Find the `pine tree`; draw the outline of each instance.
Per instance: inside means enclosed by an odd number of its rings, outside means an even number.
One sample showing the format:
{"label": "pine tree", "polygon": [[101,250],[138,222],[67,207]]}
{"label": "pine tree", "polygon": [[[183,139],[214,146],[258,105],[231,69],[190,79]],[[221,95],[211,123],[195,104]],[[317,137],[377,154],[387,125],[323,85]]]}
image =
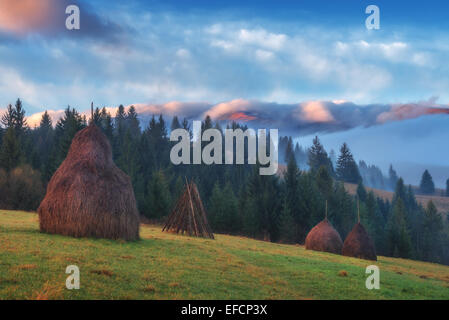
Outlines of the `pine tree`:
{"label": "pine tree", "polygon": [[318,171],[316,175],[316,183],[318,187],[319,190],[325,199],[330,199],[332,195],[333,191],[333,180],[328,170],[325,166],[321,166],[318,170]]}
{"label": "pine tree", "polygon": [[358,186],[357,187],[357,196],[360,201],[365,202],[366,202],[367,196],[367,192],[362,182],[359,182]]}
{"label": "pine tree", "polygon": [[347,192],[342,182],[337,182],[329,203],[329,210],[328,217],[340,234],[342,239],[346,238],[347,234],[351,231],[357,219],[356,203],[353,201],[353,197]]}
{"label": "pine tree", "polygon": [[446,182],[446,189],[445,196],[448,197],[449,197],[449,179],[447,179]]}
{"label": "pine tree", "polygon": [[8,171],[10,171],[17,166],[22,162],[22,154],[19,142],[16,135],[15,130],[13,127],[8,128],[4,137],[3,138],[2,145],[0,151],[0,166]]}
{"label": "pine tree", "polygon": [[138,115],[134,106],[132,105],[131,105],[128,110],[126,117],[127,128],[130,132],[131,136],[135,139],[139,137],[141,133],[140,124],[138,119]]}
{"label": "pine tree", "polygon": [[15,126],[15,111],[12,105],[10,104],[9,104],[5,113],[2,115],[1,122],[6,129],[10,128]]}
{"label": "pine tree", "polygon": [[209,210],[208,209],[209,217],[209,222],[212,228],[215,232],[223,232],[224,228],[223,205],[224,200],[223,199],[221,190],[220,185],[217,180],[214,185],[210,199]]}
{"label": "pine tree", "polygon": [[[293,223],[291,226],[292,230],[296,230],[298,225],[303,225],[308,222],[306,218],[301,210],[300,186],[299,186],[301,174],[297,166],[294,154],[292,153],[285,158],[289,159],[287,166],[287,169],[284,175],[285,202],[283,205],[283,213],[288,214],[293,218]],[[297,238],[291,240],[297,242],[301,241],[302,235],[295,232],[295,237],[298,236]],[[281,235],[282,238],[282,232]]]}
{"label": "pine tree", "polygon": [[407,229],[406,214],[406,209],[403,200],[400,198],[398,198],[394,205],[393,212],[388,223],[387,228],[387,237],[388,255],[393,256],[404,258],[410,258],[412,249],[411,246],[411,241],[408,228]]}
{"label": "pine tree", "polygon": [[425,170],[422,176],[422,178],[420,184],[420,192],[423,194],[429,195],[433,195],[435,192],[435,186],[432,177],[428,171],[429,170]]}
{"label": "pine tree", "polygon": [[262,176],[259,173],[259,166],[255,165],[248,181],[248,190],[247,188],[248,196],[253,200],[256,207],[256,223],[259,227],[259,235],[262,239],[269,240],[273,242],[277,241],[279,234],[279,214],[282,203],[281,204],[280,192],[278,182],[278,178],[275,176],[270,176],[266,175]]}
{"label": "pine tree", "polygon": [[407,197],[407,192],[405,187],[404,182],[402,178],[399,178],[397,181],[395,189],[395,192],[393,196],[393,203],[394,203],[399,199],[401,199],[405,205]]}
{"label": "pine tree", "polygon": [[297,225],[298,229],[297,236],[299,243],[303,243],[307,234],[312,226],[316,224],[323,219],[324,201],[319,191],[313,174],[309,172],[304,172],[300,175],[299,182],[299,205],[300,221]]}
{"label": "pine tree", "polygon": [[392,165],[390,163],[389,172],[389,185],[392,190],[394,190],[399,179],[395,170],[394,170]]}
{"label": "pine tree", "polygon": [[333,167],[333,166],[330,159],[329,158],[327,153],[324,148],[320,142],[318,137],[316,136],[313,141],[313,145],[309,148],[308,155],[308,162],[309,166],[312,171],[316,171],[322,166],[326,167],[328,171],[332,176],[334,174]]}
{"label": "pine tree", "polygon": [[429,261],[440,262],[442,253],[441,246],[442,248],[443,226],[442,216],[438,214],[437,209],[432,201],[429,201],[426,208],[424,217],[423,226],[423,241],[422,245],[423,259]]}
{"label": "pine tree", "polygon": [[296,161],[294,151],[293,142],[291,137],[289,137],[287,142],[285,154],[285,162],[288,163],[289,163],[292,158],[296,164]]}
{"label": "pine tree", "polygon": [[340,154],[337,163],[336,174],[338,179],[345,182],[353,183],[357,183],[361,182],[361,177],[356,163],[351,152],[350,151],[346,143],[343,144],[340,150]]}
{"label": "pine tree", "polygon": [[286,243],[294,243],[297,241],[296,228],[296,224],[288,204],[287,197],[284,198],[281,215],[280,216],[280,224],[279,228],[280,232],[280,241]]}
{"label": "pine tree", "polygon": [[97,127],[102,128],[102,122],[100,109],[97,107],[96,107],[93,114],[93,122]]}
{"label": "pine tree", "polygon": [[103,107],[100,113],[100,127],[105,135],[109,139],[110,143],[113,143],[113,132],[114,130],[112,118],[109,112],[107,112],[106,107]]}
{"label": "pine tree", "polygon": [[367,195],[365,203],[366,207],[366,217],[362,217],[362,222],[367,228],[369,234],[373,239],[376,249],[377,254],[386,254],[385,249],[384,233],[385,221],[384,221],[374,194],[371,190]]}
{"label": "pine tree", "polygon": [[52,153],[52,149],[54,145],[54,132],[51,119],[47,111],[45,111],[41,119],[40,124],[36,131],[37,136],[36,147],[39,153],[40,160],[40,164],[42,175],[42,179],[44,183],[48,182],[51,177],[51,173],[55,170],[53,162],[54,158],[51,157]]}
{"label": "pine tree", "polygon": [[177,116],[174,116],[172,121],[170,129],[172,130],[170,131],[173,131],[177,129],[181,128],[181,125]]}
{"label": "pine tree", "polygon": [[146,196],[146,204],[144,214],[147,217],[151,219],[160,219],[163,217],[167,216],[170,212],[171,201],[168,183],[164,174],[162,170],[158,170],[160,171],[155,172],[152,179],[150,181],[148,187],[148,192]]}
{"label": "pine tree", "polygon": [[14,126],[16,130],[17,134],[21,134],[27,127],[27,123],[25,117],[25,111],[23,108],[22,103],[20,99],[17,99],[15,106],[14,113]]}

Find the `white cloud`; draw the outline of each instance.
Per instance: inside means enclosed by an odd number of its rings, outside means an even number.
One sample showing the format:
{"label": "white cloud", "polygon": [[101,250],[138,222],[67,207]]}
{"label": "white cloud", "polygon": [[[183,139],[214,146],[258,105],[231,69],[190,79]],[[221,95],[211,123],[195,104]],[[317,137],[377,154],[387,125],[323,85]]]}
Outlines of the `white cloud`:
{"label": "white cloud", "polygon": [[178,56],[180,58],[189,58],[191,55],[189,50],[183,48],[176,50],[176,56]]}
{"label": "white cloud", "polygon": [[241,43],[255,45],[257,46],[274,50],[281,50],[288,38],[285,34],[277,34],[268,32],[263,29],[247,30],[249,29],[241,29],[238,34],[238,39]]}
{"label": "white cloud", "polygon": [[274,56],[273,52],[268,51],[260,49],[257,49],[255,53],[256,57],[259,61],[265,62],[273,58]]}

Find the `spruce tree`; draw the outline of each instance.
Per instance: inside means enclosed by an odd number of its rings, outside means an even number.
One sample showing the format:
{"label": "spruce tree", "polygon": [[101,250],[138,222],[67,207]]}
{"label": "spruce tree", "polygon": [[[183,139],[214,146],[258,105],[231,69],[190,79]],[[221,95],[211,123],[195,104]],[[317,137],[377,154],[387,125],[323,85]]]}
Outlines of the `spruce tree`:
{"label": "spruce tree", "polygon": [[51,119],[47,111],[45,111],[40,121],[40,124],[36,131],[37,136],[36,147],[39,153],[41,167],[42,179],[44,183],[48,182],[51,177],[51,173],[55,170],[53,163],[50,163],[55,160],[52,156],[52,149],[54,146],[54,132]]}
{"label": "spruce tree", "polygon": [[441,249],[442,245],[443,229],[443,223],[441,215],[438,213],[437,209],[432,201],[429,201],[426,208],[424,217],[423,226],[423,239],[422,244],[423,260],[429,261],[440,262],[442,250]]}
{"label": "spruce tree", "polygon": [[336,174],[338,179],[345,182],[353,183],[357,183],[361,182],[361,177],[356,163],[351,152],[350,151],[346,143],[343,144],[340,150],[340,154],[337,163]]}
{"label": "spruce tree", "polygon": [[14,126],[18,135],[21,135],[27,127],[27,123],[25,117],[25,111],[23,108],[22,102],[18,98],[15,104],[14,115]]}
{"label": "spruce tree", "polygon": [[5,113],[2,115],[1,122],[6,129],[10,128],[15,126],[15,111],[12,105],[10,104],[9,104]]}
{"label": "spruce tree", "polygon": [[407,226],[406,217],[406,209],[403,200],[400,198],[398,198],[394,206],[393,211],[387,226],[387,237],[388,255],[398,257],[405,258],[409,258],[412,252],[410,234]]}
{"label": "spruce tree", "polygon": [[325,166],[321,166],[318,170],[316,174],[316,183],[319,190],[325,199],[330,199],[332,195],[333,191],[333,180],[328,170]]}
{"label": "spruce tree", "polygon": [[389,185],[390,189],[394,190],[399,179],[397,174],[395,170],[394,170],[392,165],[390,163],[389,172],[389,176],[388,181],[389,179]]}
{"label": "spruce tree", "polygon": [[423,194],[429,195],[433,195],[435,192],[435,186],[432,177],[428,171],[429,170],[425,170],[422,176],[422,178],[420,184],[420,192]]}
{"label": "spruce tree", "polygon": [[279,228],[280,232],[280,241],[286,243],[295,243],[297,240],[296,230],[296,225],[295,220],[292,215],[288,204],[287,197],[284,197],[284,199],[282,207],[282,211],[280,217],[280,224]]}
{"label": "spruce tree", "polygon": [[0,166],[6,170],[6,171],[10,171],[14,168],[19,165],[22,159],[22,154],[19,142],[16,135],[15,128],[11,127],[6,130],[6,134],[3,138],[2,145],[0,151]]}
{"label": "spruce tree", "polygon": [[170,129],[172,130],[170,131],[173,131],[177,129],[181,128],[181,125],[177,116],[175,115],[173,118]]}
{"label": "spruce tree", "polygon": [[365,202],[367,198],[367,192],[362,182],[359,182],[358,186],[357,187],[357,191],[356,191],[358,199],[363,202]]}
{"label": "spruce tree", "polygon": [[316,136],[313,141],[313,145],[309,148],[308,153],[308,163],[311,170],[316,172],[321,166],[325,167],[332,176],[334,174],[333,167],[332,163],[328,156],[328,155],[320,141],[318,137]]}
{"label": "spruce tree", "polygon": [[[294,154],[293,153],[288,156],[289,162],[288,160],[287,169],[284,175],[284,185],[285,201],[283,211],[286,215],[288,211],[288,214],[294,219],[291,228],[296,229],[295,225],[300,225],[306,223],[305,218],[300,205],[301,200],[299,183],[300,177],[300,172],[297,166]],[[301,241],[301,239],[296,238],[292,240],[297,242]]]}
{"label": "spruce tree", "polygon": [[149,182],[148,187],[148,191],[146,197],[146,204],[144,212],[145,216],[151,219],[156,219],[158,220],[166,216],[170,213],[171,201],[168,183],[164,174],[162,170],[158,170],[158,171],[154,173],[152,178]]}
{"label": "spruce tree", "polygon": [[131,105],[128,110],[125,121],[126,121],[127,127],[133,139],[140,137],[141,132],[140,125],[137,112],[136,111],[135,106]]}

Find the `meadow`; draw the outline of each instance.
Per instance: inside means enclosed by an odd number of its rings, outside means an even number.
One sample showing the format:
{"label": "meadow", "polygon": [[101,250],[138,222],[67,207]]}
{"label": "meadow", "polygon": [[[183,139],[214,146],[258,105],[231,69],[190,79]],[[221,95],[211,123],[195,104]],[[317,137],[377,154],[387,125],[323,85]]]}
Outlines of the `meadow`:
{"label": "meadow", "polygon": [[[277,244],[235,236],[216,234],[216,240],[195,238],[162,232],[160,226],[142,225],[140,230],[141,240],[130,242],[96,239],[81,239],[45,234],[39,231],[37,214],[28,212],[0,210],[0,299],[314,299],[449,299],[449,267],[437,264],[383,257],[374,262],[325,253],[309,251],[302,246]],[[366,277],[365,268],[373,263],[380,268],[380,290],[368,290],[365,286]],[[65,281],[68,276],[65,272],[67,265],[77,265],[80,269],[81,288],[77,290],[66,290]]]}

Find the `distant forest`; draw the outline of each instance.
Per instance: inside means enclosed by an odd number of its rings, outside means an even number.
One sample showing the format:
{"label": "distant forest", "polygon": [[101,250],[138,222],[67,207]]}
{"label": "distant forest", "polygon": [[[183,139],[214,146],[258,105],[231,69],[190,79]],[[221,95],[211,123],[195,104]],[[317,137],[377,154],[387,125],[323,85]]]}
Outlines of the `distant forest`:
{"label": "distant forest", "polygon": [[[379,255],[407,258],[449,264],[449,215],[438,213],[434,204],[430,201],[425,208],[416,201],[412,186],[407,186],[391,166],[388,177],[384,177],[380,169],[361,161],[357,165],[347,143],[343,144],[337,156],[334,151],[327,152],[317,136],[310,148],[304,149],[290,137],[281,137],[279,141],[279,159],[285,164],[277,176],[259,176],[259,165],[172,165],[169,159],[170,148],[177,142],[169,142],[169,131],[179,128],[190,130],[191,123],[186,119],[180,120],[176,115],[168,125],[162,115],[154,115],[146,127],[142,129],[137,112],[132,105],[126,110],[121,104],[115,116],[110,114],[104,108],[95,110],[93,120],[108,138],[112,146],[115,163],[131,177],[139,210],[142,216],[154,222],[163,222],[170,212],[183,189],[186,179],[193,179],[197,183],[213,232],[240,235],[276,242],[302,244],[311,228],[324,218],[326,199],[328,203],[328,218],[339,232],[343,240],[357,221],[357,202],[360,202],[360,218],[374,241]],[[45,193],[46,186],[55,171],[65,158],[74,135],[87,125],[87,119],[73,108],[67,107],[63,116],[54,124],[46,111],[43,115],[38,127],[31,128],[27,125],[22,102],[18,99],[14,106],[10,104],[1,118],[0,137],[0,209],[36,210]],[[392,202],[381,199],[365,189],[364,184],[371,187],[395,190]],[[435,194],[435,188],[430,173],[425,171],[418,192],[428,194]],[[202,131],[211,128],[223,129],[222,124],[207,116],[202,122]],[[353,197],[344,189],[343,181],[358,184],[357,195]],[[225,125],[229,128],[246,130],[247,126],[233,122]],[[449,197],[449,180],[445,195]]]}

